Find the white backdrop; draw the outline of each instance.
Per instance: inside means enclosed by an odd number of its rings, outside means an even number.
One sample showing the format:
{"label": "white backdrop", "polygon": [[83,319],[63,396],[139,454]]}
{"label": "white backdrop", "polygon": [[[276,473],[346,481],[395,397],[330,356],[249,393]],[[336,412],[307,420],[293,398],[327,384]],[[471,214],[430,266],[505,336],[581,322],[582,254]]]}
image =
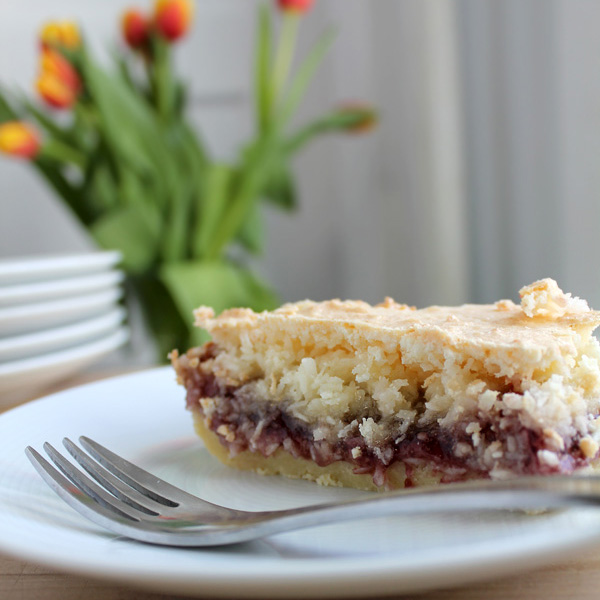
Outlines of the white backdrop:
{"label": "white backdrop", "polygon": [[[337,41],[302,110],[305,117],[345,99],[367,99],[381,108],[381,125],[373,135],[358,138],[327,139],[309,148],[295,163],[302,196],[302,209],[295,215],[268,214],[268,251],[259,265],[288,301],[304,298],[359,297],[375,302],[388,293],[400,301],[419,305],[514,298],[519,287],[538,277],[553,276],[566,288],[600,306],[600,272],[595,268],[600,246],[596,233],[600,215],[600,44],[600,3],[583,0],[377,0],[321,0],[307,19],[303,33],[304,47],[330,23],[338,29]],[[215,151],[227,157],[251,129],[249,99],[250,61],[256,2],[245,0],[200,0],[192,38],[181,45],[178,61],[194,88],[193,118],[204,128]],[[77,249],[87,245],[84,235],[23,164],[0,159],[0,256]],[[30,87],[35,75],[35,31],[45,16],[77,17],[98,47],[115,34],[117,14],[130,3],[120,0],[80,2],[73,0],[1,0],[0,5],[0,81]]]}

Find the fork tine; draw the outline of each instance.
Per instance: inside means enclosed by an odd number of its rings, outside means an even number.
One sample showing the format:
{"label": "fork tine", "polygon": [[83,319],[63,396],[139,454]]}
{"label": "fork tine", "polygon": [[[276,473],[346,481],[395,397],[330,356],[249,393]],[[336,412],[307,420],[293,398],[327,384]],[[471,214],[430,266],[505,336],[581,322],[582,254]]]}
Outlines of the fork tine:
{"label": "fork tine", "polygon": [[98,443],[85,436],[81,436],[79,440],[84,449],[92,455],[99,463],[116,476],[134,489],[160,503],[170,507],[176,507],[182,502],[191,500],[196,503],[201,502],[206,505],[217,506],[206,501],[202,501],[181,489],[174,486],[144,470],[112,452]]}
{"label": "fork tine", "polygon": [[107,509],[112,511],[118,515],[126,517],[137,521],[141,521],[141,513],[117,498],[109,494],[62,456],[53,446],[46,442],[43,446],[45,451],[55,464],[72,483],[68,484],[70,489],[74,483],[80,490],[97,503]]}
{"label": "fork tine", "polygon": [[80,513],[98,523],[89,513],[95,513],[106,520],[113,521],[121,519],[130,523],[139,522],[138,518],[128,514],[115,512],[113,509],[109,509],[98,503],[95,499],[88,495],[71,481],[64,476],[33,448],[29,445],[25,450],[26,455],[38,473],[54,492],[58,494],[65,502]]}
{"label": "fork tine", "polygon": [[132,507],[154,516],[160,514],[157,510],[159,507],[164,509],[164,505],[155,503],[154,501],[146,496],[141,494],[133,488],[125,484],[97,462],[92,459],[68,438],[63,438],[63,444],[72,456],[86,472],[113,495]]}

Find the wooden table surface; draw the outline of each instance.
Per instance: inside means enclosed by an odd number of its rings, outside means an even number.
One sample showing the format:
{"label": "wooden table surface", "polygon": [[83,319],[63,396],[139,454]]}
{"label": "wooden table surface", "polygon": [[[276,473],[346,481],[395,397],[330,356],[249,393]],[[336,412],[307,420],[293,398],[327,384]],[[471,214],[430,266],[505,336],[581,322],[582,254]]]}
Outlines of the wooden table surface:
{"label": "wooden table surface", "polygon": [[[402,598],[417,598],[421,600],[473,600],[483,598],[495,600],[552,600],[567,599],[590,600],[600,598],[600,545],[595,553],[585,552],[578,556],[565,556],[565,562],[526,573],[458,588],[405,596]],[[60,573],[44,567],[7,556],[0,555],[0,600],[177,600],[177,597],[132,589],[98,580]],[[107,374],[89,373],[66,383],[61,387],[67,387],[100,378]]]}

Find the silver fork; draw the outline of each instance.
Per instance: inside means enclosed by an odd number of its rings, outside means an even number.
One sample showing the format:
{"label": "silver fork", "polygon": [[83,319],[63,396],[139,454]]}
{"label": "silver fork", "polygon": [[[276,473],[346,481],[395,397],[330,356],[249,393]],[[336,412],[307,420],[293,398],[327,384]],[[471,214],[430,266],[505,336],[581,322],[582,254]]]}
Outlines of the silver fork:
{"label": "silver fork", "polygon": [[576,506],[598,506],[600,502],[600,476],[566,476],[528,477],[502,481],[476,481],[425,488],[413,488],[373,495],[369,497],[283,510],[251,512],[233,509],[207,502],[176,487],[140,468],[86,437],[81,437],[79,441],[87,453],[67,438],[62,442],[75,460],[91,477],[86,475],[48,443],[44,443],[44,449],[59,471],[30,446],[24,451],[40,475],[59,496],[83,516],[114,533],[144,542],[174,546],[213,546],[243,542],[286,531],[343,521],[384,516],[439,512],[467,512],[475,510],[532,509],[552,509]]}

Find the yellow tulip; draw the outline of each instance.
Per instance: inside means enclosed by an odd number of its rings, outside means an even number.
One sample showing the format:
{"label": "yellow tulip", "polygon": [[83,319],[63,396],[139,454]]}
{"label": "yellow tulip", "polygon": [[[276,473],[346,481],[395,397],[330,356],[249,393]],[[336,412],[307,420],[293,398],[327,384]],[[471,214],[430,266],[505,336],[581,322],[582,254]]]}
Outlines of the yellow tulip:
{"label": "yellow tulip", "polygon": [[14,156],[28,159],[33,158],[37,155],[41,144],[37,132],[29,125],[25,123],[17,121],[11,121],[0,124],[0,152]]}
{"label": "yellow tulip", "polygon": [[43,48],[55,47],[70,50],[75,50],[81,46],[81,38],[78,26],[74,21],[49,21],[42,28],[39,35],[41,44]]}

